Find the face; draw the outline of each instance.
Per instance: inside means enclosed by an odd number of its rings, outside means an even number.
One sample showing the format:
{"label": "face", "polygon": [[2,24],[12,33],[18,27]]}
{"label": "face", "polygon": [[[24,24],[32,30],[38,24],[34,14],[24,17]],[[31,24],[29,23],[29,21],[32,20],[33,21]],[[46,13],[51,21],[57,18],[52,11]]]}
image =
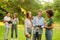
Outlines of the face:
{"label": "face", "polygon": [[32,16],[31,11],[29,14],[29,18],[33,17]]}
{"label": "face", "polygon": [[10,16],[10,13],[8,13],[7,16]]}
{"label": "face", "polygon": [[15,18],[16,17],[16,13],[14,13],[13,17]]}
{"label": "face", "polygon": [[39,17],[42,16],[42,11],[38,12],[38,15]]}
{"label": "face", "polygon": [[47,12],[47,17],[50,18],[49,14]]}

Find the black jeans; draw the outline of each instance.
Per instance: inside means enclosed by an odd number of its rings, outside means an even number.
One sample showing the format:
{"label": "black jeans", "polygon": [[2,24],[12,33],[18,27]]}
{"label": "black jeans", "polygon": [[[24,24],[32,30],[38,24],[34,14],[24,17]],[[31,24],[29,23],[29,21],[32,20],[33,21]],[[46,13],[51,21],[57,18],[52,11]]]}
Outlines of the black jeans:
{"label": "black jeans", "polygon": [[42,36],[42,34],[38,34],[37,33],[33,34],[33,40],[37,40],[35,39],[40,40],[41,40]]}
{"label": "black jeans", "polygon": [[15,36],[17,39],[17,25],[15,24],[16,25],[12,24],[11,31],[11,38],[13,38],[13,35],[15,29]]}

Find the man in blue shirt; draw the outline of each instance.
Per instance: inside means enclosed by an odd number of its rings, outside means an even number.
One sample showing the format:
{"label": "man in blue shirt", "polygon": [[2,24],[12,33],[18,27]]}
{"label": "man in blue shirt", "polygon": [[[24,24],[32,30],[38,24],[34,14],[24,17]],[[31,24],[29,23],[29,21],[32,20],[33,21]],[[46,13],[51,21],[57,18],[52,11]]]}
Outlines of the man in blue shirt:
{"label": "man in blue shirt", "polygon": [[44,21],[45,21],[43,17],[42,16],[42,11],[40,10],[39,9],[38,14],[37,16],[33,18],[33,28],[34,26],[33,35],[33,40],[37,40],[35,39],[40,40],[41,40],[42,35],[44,26]]}

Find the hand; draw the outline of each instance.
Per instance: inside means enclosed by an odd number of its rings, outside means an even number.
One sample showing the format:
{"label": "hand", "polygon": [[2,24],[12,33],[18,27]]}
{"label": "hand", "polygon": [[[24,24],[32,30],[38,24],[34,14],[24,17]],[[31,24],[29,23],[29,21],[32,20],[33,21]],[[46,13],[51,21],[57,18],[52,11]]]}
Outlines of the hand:
{"label": "hand", "polygon": [[43,27],[46,28],[48,27]]}
{"label": "hand", "polygon": [[30,34],[26,34],[26,37],[30,37]]}
{"label": "hand", "polygon": [[28,37],[30,37],[30,34],[28,34]]}
{"label": "hand", "polygon": [[45,22],[45,27],[43,28],[47,28],[48,24],[49,23]]}
{"label": "hand", "polygon": [[31,27],[32,30],[34,30],[34,27]]}

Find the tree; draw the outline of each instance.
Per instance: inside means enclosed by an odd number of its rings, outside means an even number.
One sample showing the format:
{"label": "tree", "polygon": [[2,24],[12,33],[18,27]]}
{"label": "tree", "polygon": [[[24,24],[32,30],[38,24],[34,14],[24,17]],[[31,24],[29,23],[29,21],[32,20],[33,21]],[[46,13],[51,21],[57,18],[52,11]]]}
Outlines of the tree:
{"label": "tree", "polygon": [[55,19],[55,20],[59,21],[60,19],[60,0],[54,0],[53,9],[54,9],[55,17],[54,15]]}

